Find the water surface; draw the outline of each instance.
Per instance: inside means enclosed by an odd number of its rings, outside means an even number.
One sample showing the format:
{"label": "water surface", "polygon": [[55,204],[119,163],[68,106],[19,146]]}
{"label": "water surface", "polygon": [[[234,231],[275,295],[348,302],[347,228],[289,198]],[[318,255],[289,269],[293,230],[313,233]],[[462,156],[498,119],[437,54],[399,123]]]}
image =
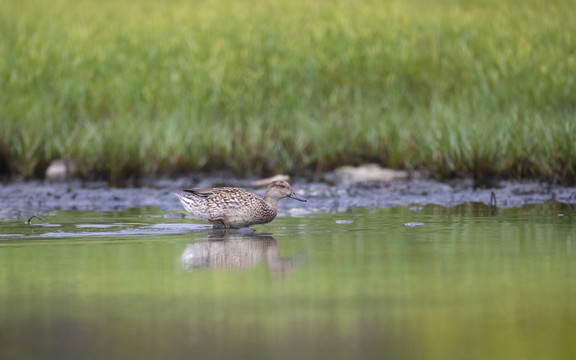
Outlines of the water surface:
{"label": "water surface", "polygon": [[449,208],[431,205],[422,207],[362,208],[339,214],[304,214],[298,217],[280,217],[267,226],[255,226],[255,234],[215,231],[195,220],[166,218],[166,213],[152,207],[115,212],[59,211],[41,214],[50,224],[34,220],[31,226],[15,220],[0,221],[0,359],[232,359],[361,359],[571,359],[576,357],[576,268],[574,209],[568,205],[547,203],[509,209],[498,209],[493,216],[486,205],[470,204]]}

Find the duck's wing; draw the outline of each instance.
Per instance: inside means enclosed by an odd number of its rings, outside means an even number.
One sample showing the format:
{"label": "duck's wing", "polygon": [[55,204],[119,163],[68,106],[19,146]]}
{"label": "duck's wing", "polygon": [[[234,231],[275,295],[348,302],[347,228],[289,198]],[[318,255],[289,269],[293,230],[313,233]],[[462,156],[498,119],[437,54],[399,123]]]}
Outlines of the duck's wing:
{"label": "duck's wing", "polygon": [[221,195],[221,197],[233,198],[240,197],[247,197],[251,198],[255,195],[246,190],[241,188],[231,187],[221,187],[219,188],[199,188],[185,189],[182,191],[194,194],[198,196],[206,198],[210,197],[214,195]]}
{"label": "duck's wing", "polygon": [[218,193],[217,189],[211,188],[194,188],[190,189],[185,189],[182,191],[194,194],[201,197],[207,198],[217,193]]}

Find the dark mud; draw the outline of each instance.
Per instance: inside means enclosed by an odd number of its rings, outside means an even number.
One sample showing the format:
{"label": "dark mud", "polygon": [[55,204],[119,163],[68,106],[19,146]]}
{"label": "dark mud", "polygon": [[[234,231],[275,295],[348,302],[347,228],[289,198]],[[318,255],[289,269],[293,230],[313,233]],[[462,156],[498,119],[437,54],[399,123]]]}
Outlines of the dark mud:
{"label": "dark mud", "polygon": [[[369,182],[350,184],[338,184],[318,182],[309,182],[302,179],[296,179],[291,182],[296,193],[308,199],[307,204],[287,199],[280,201],[280,213],[296,215],[317,212],[343,212],[355,207],[378,207],[411,206],[434,204],[449,207],[471,202],[478,202],[490,205],[492,193],[497,207],[518,207],[527,204],[555,201],[570,204],[576,204],[576,188],[551,185],[546,183],[505,181],[492,188],[475,188],[472,181],[461,180],[450,183],[445,183],[429,180],[402,180],[383,182]],[[103,182],[84,182],[76,180],[51,182],[47,181],[19,182],[0,185],[0,218],[24,218],[54,210],[91,210],[114,211],[142,207],[155,207],[168,212],[173,212],[173,216],[183,216],[183,210],[177,198],[172,193],[188,187],[204,187],[230,185],[246,187],[261,195],[265,192],[265,188],[255,188],[251,186],[252,181],[220,177],[199,177],[176,180],[159,179],[143,181],[140,187],[114,188]]]}

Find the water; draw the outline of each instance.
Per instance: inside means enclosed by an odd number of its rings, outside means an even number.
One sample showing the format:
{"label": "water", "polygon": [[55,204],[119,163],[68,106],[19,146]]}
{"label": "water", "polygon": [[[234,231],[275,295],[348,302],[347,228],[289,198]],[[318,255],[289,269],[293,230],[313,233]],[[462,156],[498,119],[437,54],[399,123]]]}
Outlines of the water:
{"label": "water", "polygon": [[280,217],[267,226],[257,226],[255,234],[216,232],[196,221],[170,219],[154,207],[118,212],[61,211],[42,214],[49,224],[34,219],[31,226],[22,221],[0,220],[0,359],[402,359],[572,359],[576,357],[576,231],[575,210],[568,205],[547,203],[515,209],[498,209],[493,217],[488,206],[473,204],[448,208],[436,206],[358,209],[338,214],[309,214],[298,217]]}

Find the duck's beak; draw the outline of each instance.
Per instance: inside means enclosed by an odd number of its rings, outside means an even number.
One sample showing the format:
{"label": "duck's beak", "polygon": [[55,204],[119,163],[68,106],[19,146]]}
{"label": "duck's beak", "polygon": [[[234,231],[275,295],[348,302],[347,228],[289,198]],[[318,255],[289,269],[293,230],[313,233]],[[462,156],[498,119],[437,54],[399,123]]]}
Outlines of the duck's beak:
{"label": "duck's beak", "polygon": [[299,196],[294,193],[292,193],[287,197],[289,197],[296,200],[303,202],[307,202],[307,200]]}

